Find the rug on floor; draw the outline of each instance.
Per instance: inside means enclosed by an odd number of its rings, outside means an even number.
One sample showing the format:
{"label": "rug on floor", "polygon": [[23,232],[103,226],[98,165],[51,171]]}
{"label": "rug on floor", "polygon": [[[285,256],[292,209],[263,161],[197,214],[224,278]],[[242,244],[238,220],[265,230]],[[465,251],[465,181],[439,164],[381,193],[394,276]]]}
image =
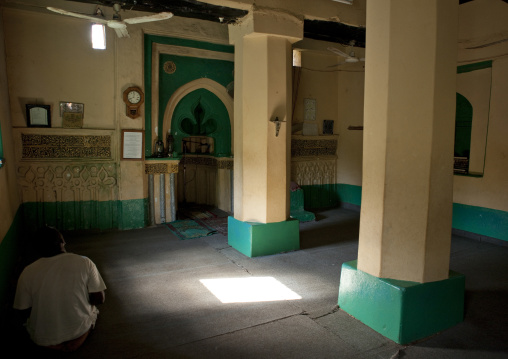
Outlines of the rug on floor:
{"label": "rug on floor", "polygon": [[206,224],[200,221],[188,219],[186,220],[178,220],[171,222],[165,223],[169,230],[170,230],[181,239],[184,240],[198,238],[215,234],[218,231],[210,227]]}
{"label": "rug on floor", "polygon": [[228,233],[228,218],[226,217],[213,217],[215,218],[196,219],[196,221],[210,228],[212,228],[222,235],[227,237]]}
{"label": "rug on floor", "polygon": [[183,206],[178,209],[178,219],[208,219],[228,217],[229,213],[214,207],[210,206],[191,206],[185,207]]}

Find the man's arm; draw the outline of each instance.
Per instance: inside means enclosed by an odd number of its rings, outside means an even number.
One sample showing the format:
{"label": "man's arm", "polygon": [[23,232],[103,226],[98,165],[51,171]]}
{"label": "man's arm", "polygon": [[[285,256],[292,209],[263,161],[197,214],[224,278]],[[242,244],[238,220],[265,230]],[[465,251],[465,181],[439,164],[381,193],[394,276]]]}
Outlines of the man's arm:
{"label": "man's arm", "polygon": [[27,308],[29,309],[24,309],[22,310],[18,309],[14,309],[14,311],[12,319],[12,323],[15,331],[20,331],[25,330],[24,326],[30,316],[31,312],[31,308]]}
{"label": "man's arm", "polygon": [[99,305],[104,303],[105,299],[105,292],[103,291],[99,291],[101,292],[95,292],[89,293],[89,300],[90,304],[95,305]]}

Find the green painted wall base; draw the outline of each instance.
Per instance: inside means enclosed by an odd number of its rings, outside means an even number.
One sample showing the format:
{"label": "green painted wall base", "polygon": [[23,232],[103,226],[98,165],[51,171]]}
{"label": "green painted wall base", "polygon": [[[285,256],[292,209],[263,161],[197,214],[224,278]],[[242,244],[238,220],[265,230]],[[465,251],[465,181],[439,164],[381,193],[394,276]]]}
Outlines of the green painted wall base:
{"label": "green painted wall base", "polygon": [[[506,241],[508,241],[508,212],[499,210],[456,203],[453,203],[453,228],[476,234]],[[362,196],[362,186],[337,183],[338,184],[308,185],[301,186],[304,192],[304,204],[306,210],[326,208],[348,205],[361,206]]]}
{"label": "green painted wall base", "polygon": [[146,227],[148,224],[148,198],[143,199],[106,201],[79,201],[57,202],[27,202],[22,205],[23,222],[28,230],[33,231],[45,225],[51,225],[61,230],[75,230],[98,229],[102,230],[111,229],[122,229],[122,230]]}
{"label": "green painted wall base", "polygon": [[453,218],[452,227],[461,230],[507,241],[508,241],[508,212],[486,208],[454,203],[453,206]]}
{"label": "green painted wall base", "polygon": [[292,219],[287,221],[263,224],[259,223],[245,222],[237,220],[233,217],[228,217],[228,244],[243,254],[249,257],[253,257],[269,255],[296,250],[300,249],[299,236],[299,221]]}
{"label": "green painted wall base", "polygon": [[342,309],[357,319],[386,337],[400,344],[407,344],[434,334],[451,327],[463,321],[465,280],[464,275],[451,271],[448,279],[434,282],[422,283],[379,278],[357,269],[357,260],[343,264],[340,281],[338,303]]}

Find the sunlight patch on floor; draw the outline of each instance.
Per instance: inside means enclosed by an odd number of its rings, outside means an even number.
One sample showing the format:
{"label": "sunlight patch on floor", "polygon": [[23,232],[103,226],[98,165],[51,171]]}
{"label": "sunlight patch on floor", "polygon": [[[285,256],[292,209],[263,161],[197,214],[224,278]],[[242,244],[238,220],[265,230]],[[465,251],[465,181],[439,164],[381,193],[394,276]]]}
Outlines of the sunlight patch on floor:
{"label": "sunlight patch on floor", "polygon": [[200,282],[223,303],[238,303],[295,300],[301,299],[301,296],[291,290],[273,277],[248,277],[244,278],[229,278],[207,279],[201,279]]}

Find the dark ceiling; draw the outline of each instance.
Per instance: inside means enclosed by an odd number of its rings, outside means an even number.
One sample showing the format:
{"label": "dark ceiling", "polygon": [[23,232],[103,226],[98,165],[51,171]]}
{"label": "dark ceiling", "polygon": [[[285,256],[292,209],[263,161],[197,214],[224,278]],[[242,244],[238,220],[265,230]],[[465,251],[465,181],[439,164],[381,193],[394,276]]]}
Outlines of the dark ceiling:
{"label": "dark ceiling", "polygon": [[[123,9],[150,12],[160,12],[167,11],[172,12],[175,16],[199,19],[216,22],[220,22],[228,24],[236,22],[247,14],[247,11],[233,8],[212,5],[194,0],[122,0],[73,0],[71,1],[100,5],[106,7],[111,7],[116,3],[121,3]],[[304,37],[319,40],[323,40],[347,45],[354,39],[356,47],[365,47],[365,29],[329,21],[305,20],[304,25]]]}
{"label": "dark ceiling", "polygon": [[[200,19],[215,22],[234,23],[247,14],[247,11],[233,8],[213,5],[194,0],[84,0],[71,0],[73,1],[94,4],[104,6],[111,7],[116,3],[121,3],[123,9],[150,12],[160,12],[167,11],[172,12],[175,16]],[[351,26],[331,21],[304,20],[304,37],[317,40],[322,40],[347,45],[354,41],[356,47],[365,47],[365,28]],[[459,4],[463,4],[476,0],[459,0]],[[508,0],[500,0],[507,3]]]}

